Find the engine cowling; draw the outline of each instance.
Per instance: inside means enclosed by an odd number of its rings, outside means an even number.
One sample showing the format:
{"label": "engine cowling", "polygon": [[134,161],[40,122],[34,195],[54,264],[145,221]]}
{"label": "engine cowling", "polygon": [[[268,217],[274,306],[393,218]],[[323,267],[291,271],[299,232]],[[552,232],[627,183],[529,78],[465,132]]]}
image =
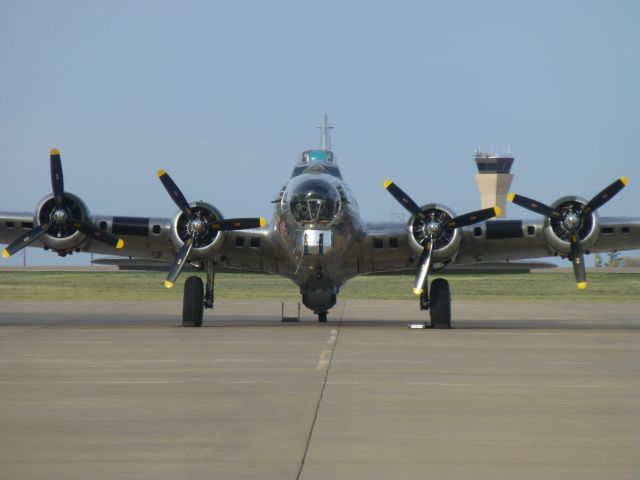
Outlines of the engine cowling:
{"label": "engine cowling", "polygon": [[40,226],[44,224],[51,223],[49,230],[39,240],[49,248],[63,255],[70,253],[80,248],[87,239],[87,236],[78,229],[69,219],[78,220],[85,222],[90,222],[90,213],[85,203],[78,197],[68,192],[64,192],[63,197],[63,204],[64,208],[60,210],[56,208],[55,200],[53,195],[46,196],[39,202],[34,215],[34,226]]}
{"label": "engine cowling", "polygon": [[[449,208],[440,204],[426,204],[420,208],[427,220],[427,222],[417,217],[413,216],[407,226],[410,247],[417,256],[421,255],[424,249],[423,244],[427,237],[426,233],[430,226],[429,220],[433,220],[440,225],[446,225],[447,222],[456,217],[456,214]],[[443,228],[438,234],[433,246],[432,253],[433,262],[444,263],[455,259],[458,253],[462,236],[461,232],[459,228]]]}
{"label": "engine cowling", "polygon": [[599,229],[599,219],[597,213],[594,211],[582,217],[578,214],[588,202],[588,201],[580,197],[574,196],[567,196],[559,199],[551,205],[553,209],[558,211],[562,214],[560,218],[547,218],[545,222],[544,231],[545,238],[549,246],[553,251],[563,255],[567,255],[571,253],[570,236],[570,231],[567,222],[573,221],[578,222],[576,228],[579,239],[583,249],[588,250],[594,244],[598,237]]}
{"label": "engine cowling", "polygon": [[219,210],[207,203],[203,202],[194,202],[189,205],[194,214],[190,220],[181,210],[176,214],[173,220],[171,228],[171,241],[178,252],[190,235],[194,238],[194,242],[190,257],[194,259],[208,257],[220,250],[224,242],[224,232],[207,228],[210,224],[223,219],[223,217]]}

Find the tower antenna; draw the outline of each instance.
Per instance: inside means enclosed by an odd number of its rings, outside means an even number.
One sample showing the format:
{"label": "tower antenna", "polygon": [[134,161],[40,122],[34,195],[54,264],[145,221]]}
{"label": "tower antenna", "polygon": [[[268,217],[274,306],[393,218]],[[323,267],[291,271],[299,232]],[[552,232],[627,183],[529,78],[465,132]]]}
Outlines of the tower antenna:
{"label": "tower antenna", "polygon": [[335,128],[329,124],[328,116],[325,112],[323,125],[318,127],[321,131],[321,149],[324,150],[331,151],[332,149],[330,130]]}

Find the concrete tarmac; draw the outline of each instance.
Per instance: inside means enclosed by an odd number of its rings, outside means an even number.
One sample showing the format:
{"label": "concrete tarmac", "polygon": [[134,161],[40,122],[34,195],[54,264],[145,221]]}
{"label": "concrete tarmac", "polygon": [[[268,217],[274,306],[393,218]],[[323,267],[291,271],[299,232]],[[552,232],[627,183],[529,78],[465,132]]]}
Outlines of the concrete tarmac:
{"label": "concrete tarmac", "polygon": [[640,302],[611,303],[527,302],[454,302],[454,330],[412,330],[406,325],[422,316],[413,302],[342,302],[332,310],[328,324],[319,324],[306,312],[299,324],[280,323],[280,303],[268,301],[223,301],[205,315],[205,328],[179,329],[180,305],[172,303],[0,303],[0,479],[337,479],[640,479]]}

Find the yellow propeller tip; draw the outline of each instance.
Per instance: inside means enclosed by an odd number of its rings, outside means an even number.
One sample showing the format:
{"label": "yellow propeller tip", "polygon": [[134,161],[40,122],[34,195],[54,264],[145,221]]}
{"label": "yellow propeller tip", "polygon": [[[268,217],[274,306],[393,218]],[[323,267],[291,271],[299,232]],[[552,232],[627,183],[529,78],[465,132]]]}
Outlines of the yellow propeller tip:
{"label": "yellow propeller tip", "polygon": [[261,228],[262,227],[265,227],[267,225],[267,221],[266,218],[262,217],[261,216],[259,224]]}
{"label": "yellow propeller tip", "polygon": [[500,207],[496,206],[494,208],[494,212],[496,217],[500,217],[502,213],[502,209]]}
{"label": "yellow propeller tip", "polygon": [[58,155],[60,154],[58,149],[54,148],[52,150],[51,148],[50,155]]}
{"label": "yellow propeller tip", "polygon": [[510,192],[507,197],[510,202],[514,202],[513,201],[515,197],[515,193],[514,192]]}
{"label": "yellow propeller tip", "polygon": [[5,258],[9,258],[11,256],[7,249],[5,247],[2,252],[2,256]]}
{"label": "yellow propeller tip", "polygon": [[120,239],[119,238],[115,248],[117,249],[121,249],[123,248],[125,244],[124,240]]}
{"label": "yellow propeller tip", "polygon": [[157,173],[157,176],[160,177],[164,175],[166,175],[167,172],[165,170],[161,169],[159,169]]}
{"label": "yellow propeller tip", "polygon": [[577,289],[583,290],[587,288],[587,282],[581,282],[577,283]]}
{"label": "yellow propeller tip", "polygon": [[628,185],[629,181],[627,177],[626,176],[622,176],[621,178],[620,176],[620,180],[625,186]]}
{"label": "yellow propeller tip", "polygon": [[422,295],[423,291],[423,289],[418,288],[414,288],[413,291],[414,294],[420,296],[418,295]]}
{"label": "yellow propeller tip", "polygon": [[174,283],[167,280],[165,280],[164,285],[167,289],[173,288],[175,284]]}
{"label": "yellow propeller tip", "polygon": [[393,182],[390,180],[388,179],[384,181],[384,185],[383,183],[385,189],[387,189]]}

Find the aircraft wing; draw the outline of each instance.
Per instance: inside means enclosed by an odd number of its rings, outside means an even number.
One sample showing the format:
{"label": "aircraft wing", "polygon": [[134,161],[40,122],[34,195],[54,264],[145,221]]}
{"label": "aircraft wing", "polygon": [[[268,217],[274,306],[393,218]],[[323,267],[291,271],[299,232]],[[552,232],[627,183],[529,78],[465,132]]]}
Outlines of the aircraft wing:
{"label": "aircraft wing", "polygon": [[[110,216],[98,215],[91,218],[89,223],[98,231],[113,235],[124,242],[124,246],[118,249],[106,243],[100,242],[87,235],[81,235],[76,239],[73,235],[66,240],[70,243],[62,244],[71,253],[77,251],[123,257],[134,258],[145,265],[145,261],[157,268],[161,266],[169,268],[177,253],[171,238],[172,218]],[[214,260],[219,264],[221,270],[265,272],[271,271],[275,256],[268,228],[263,228],[222,232],[223,241],[213,255]],[[33,214],[28,212],[0,212],[0,244],[10,244],[33,229]],[[46,236],[32,242],[31,247],[48,248]]]}
{"label": "aircraft wing", "polygon": [[[60,242],[56,246],[71,253],[75,251],[156,259],[166,258],[170,261],[172,257],[173,247],[169,237],[170,219],[165,218],[101,216],[95,216],[88,222],[100,232],[110,233],[116,237],[124,241],[124,246],[118,249],[108,244],[97,241],[86,235],[72,235],[63,240],[63,235],[59,237]],[[0,243],[10,244],[33,229],[33,214],[25,212],[18,213],[8,212],[0,212]],[[31,243],[31,247],[49,248],[46,242],[47,235]]]}
{"label": "aircraft wing", "polygon": [[[518,260],[542,258],[556,255],[556,250],[545,233],[545,224],[543,219],[536,220],[493,220],[462,228],[458,247],[449,251],[449,258],[441,257],[434,250],[433,268],[462,265],[470,265],[488,262],[510,262]],[[417,268],[421,252],[413,241],[406,223],[380,223],[367,225],[367,234],[361,254],[362,258],[360,264],[362,273],[374,273],[413,270]],[[640,217],[600,217],[596,238],[592,244],[585,248],[585,253],[593,253],[640,249]],[[567,252],[559,255],[569,256]]]}

